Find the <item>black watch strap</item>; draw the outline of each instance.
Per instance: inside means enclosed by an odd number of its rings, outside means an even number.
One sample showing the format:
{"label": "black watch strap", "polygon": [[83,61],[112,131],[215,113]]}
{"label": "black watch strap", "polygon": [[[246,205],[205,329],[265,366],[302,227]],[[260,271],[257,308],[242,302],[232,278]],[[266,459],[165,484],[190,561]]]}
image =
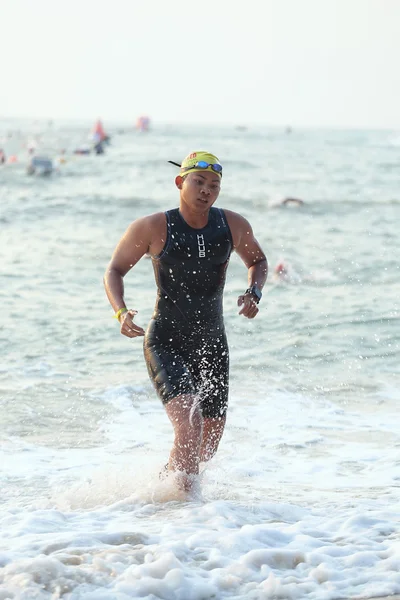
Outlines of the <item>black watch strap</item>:
{"label": "black watch strap", "polygon": [[245,294],[249,294],[253,295],[254,298],[256,303],[258,304],[260,301],[262,297],[262,294],[261,289],[254,285],[246,289]]}

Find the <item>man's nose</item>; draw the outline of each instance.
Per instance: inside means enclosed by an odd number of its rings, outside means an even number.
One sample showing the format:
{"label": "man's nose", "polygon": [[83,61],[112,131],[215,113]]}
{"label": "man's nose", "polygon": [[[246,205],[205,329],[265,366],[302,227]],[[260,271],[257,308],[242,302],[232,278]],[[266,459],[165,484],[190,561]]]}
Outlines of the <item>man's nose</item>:
{"label": "man's nose", "polygon": [[210,189],[208,187],[204,186],[203,186],[201,190],[202,193],[205,194],[209,195],[210,193]]}

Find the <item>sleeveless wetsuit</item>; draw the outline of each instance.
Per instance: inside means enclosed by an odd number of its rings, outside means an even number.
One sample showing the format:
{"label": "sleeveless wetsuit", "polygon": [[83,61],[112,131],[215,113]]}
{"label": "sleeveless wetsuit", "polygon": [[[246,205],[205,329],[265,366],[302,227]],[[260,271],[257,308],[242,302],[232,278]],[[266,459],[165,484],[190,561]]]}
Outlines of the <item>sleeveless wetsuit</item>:
{"label": "sleeveless wetsuit", "polygon": [[167,238],[163,251],[152,259],[158,292],[154,312],[145,336],[144,351],[148,372],[157,392],[164,404],[182,394],[195,394],[200,401],[203,417],[222,417],[227,410],[229,378],[229,355],[223,320],[223,292],[227,267],[233,246],[231,233],[224,212],[216,208],[210,208],[208,224],[203,229],[193,229],[185,221],[177,208],[166,212],[167,228]]}

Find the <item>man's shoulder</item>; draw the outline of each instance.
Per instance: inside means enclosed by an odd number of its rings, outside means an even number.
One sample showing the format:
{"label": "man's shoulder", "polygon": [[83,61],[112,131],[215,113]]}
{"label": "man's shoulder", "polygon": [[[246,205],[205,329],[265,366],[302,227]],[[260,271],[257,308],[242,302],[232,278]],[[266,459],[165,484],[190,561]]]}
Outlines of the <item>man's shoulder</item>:
{"label": "man's shoulder", "polygon": [[221,210],[228,216],[236,217],[240,217],[242,216],[238,213],[229,209],[228,209],[221,207]]}
{"label": "man's shoulder", "polygon": [[128,229],[127,227],[126,235],[131,236],[137,236],[138,234],[152,238],[154,234],[161,233],[165,224],[166,220],[165,213],[161,212],[157,212],[149,215],[145,215],[137,218],[129,224]]}
{"label": "man's shoulder", "polygon": [[242,215],[241,214],[236,212],[229,209],[222,209],[230,225],[238,225],[247,223],[247,219]]}
{"label": "man's shoulder", "polygon": [[165,212],[158,212],[150,214],[145,217],[144,217],[149,223],[154,224],[161,223],[165,223],[166,217]]}
{"label": "man's shoulder", "polygon": [[149,226],[153,227],[165,223],[166,218],[164,212],[157,212],[139,217],[132,222],[132,225],[141,226]]}

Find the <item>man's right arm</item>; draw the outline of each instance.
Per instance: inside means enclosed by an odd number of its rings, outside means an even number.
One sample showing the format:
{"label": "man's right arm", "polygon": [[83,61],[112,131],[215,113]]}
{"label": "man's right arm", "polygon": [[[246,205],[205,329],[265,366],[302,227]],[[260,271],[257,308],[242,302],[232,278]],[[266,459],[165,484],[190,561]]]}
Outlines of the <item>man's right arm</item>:
{"label": "man's right arm", "polygon": [[[126,309],[124,297],[124,287],[123,278],[148,251],[151,243],[151,217],[143,217],[131,223],[119,242],[106,269],[103,280],[107,296],[116,314],[121,309]],[[138,330],[137,335],[143,335],[143,330],[137,326],[133,326]],[[128,315],[125,311],[119,319],[122,324],[126,320],[121,318],[125,313],[127,319]],[[133,323],[132,318],[135,314],[131,314],[129,320],[131,326]]]}

